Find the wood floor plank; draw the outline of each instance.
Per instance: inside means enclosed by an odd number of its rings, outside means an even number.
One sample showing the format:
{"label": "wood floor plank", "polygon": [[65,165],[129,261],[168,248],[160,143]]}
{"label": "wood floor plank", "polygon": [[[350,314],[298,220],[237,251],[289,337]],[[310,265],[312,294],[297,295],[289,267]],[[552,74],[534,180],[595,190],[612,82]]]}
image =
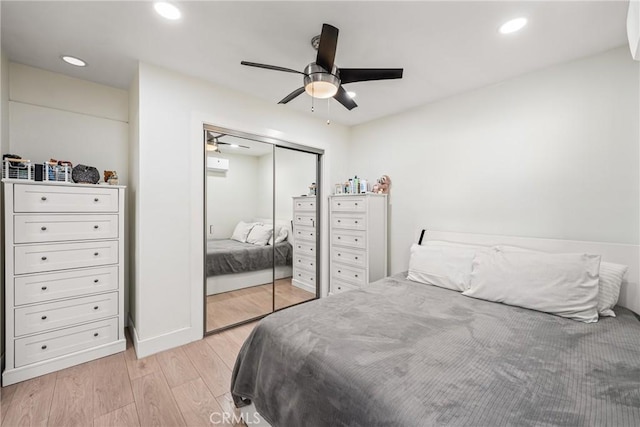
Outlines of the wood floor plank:
{"label": "wood floor plank", "polygon": [[188,382],[172,389],[172,392],[185,421],[188,426],[209,426],[212,424],[218,424],[225,419],[222,409],[200,377],[198,379]]}
{"label": "wood floor plank", "polygon": [[231,379],[231,371],[213,350],[203,339],[189,344],[185,346],[185,352],[215,398],[229,391]]}
{"label": "wood floor plank", "polygon": [[49,415],[49,426],[87,426],[92,424],[93,420],[93,370],[91,364],[85,363],[58,372]]}
{"label": "wood floor plank", "polygon": [[6,415],[13,397],[17,388],[18,384],[13,384],[8,386],[2,387],[0,390],[0,424],[1,426],[3,421]]}
{"label": "wood floor plank", "polygon": [[94,381],[94,419],[103,415],[134,402],[130,381],[123,352],[113,355],[96,360],[92,365]]}
{"label": "wood floor plank", "polygon": [[195,368],[182,347],[180,347],[165,351],[157,354],[157,358],[169,386],[171,388],[199,378],[199,375]]}
{"label": "wood floor plank", "polygon": [[[222,409],[223,413],[233,414],[233,420],[239,420],[241,416],[241,412],[240,409],[236,408],[230,393],[229,391],[221,396],[215,398]],[[239,427],[244,427],[248,426],[243,422],[241,421],[237,421],[232,423],[224,425],[226,426]],[[253,414],[248,414],[248,415],[253,422]]]}
{"label": "wood floor plank", "polygon": [[129,345],[125,352],[125,359],[130,380],[132,380],[160,370],[160,366],[155,355],[153,355],[140,359],[137,358],[134,347]]}
{"label": "wood floor plank", "polygon": [[47,423],[56,380],[57,373],[56,372],[22,382],[17,387],[3,423],[4,426],[45,426]]}
{"label": "wood floor plank", "polygon": [[185,426],[185,422],[161,371],[138,378],[132,381],[132,387],[141,426]]}
{"label": "wood floor plank", "polygon": [[139,427],[140,425],[136,408],[136,405],[133,403],[94,419],[93,427]]}
{"label": "wood floor plank", "polygon": [[226,331],[211,335],[205,338],[205,340],[208,344],[216,353],[230,370],[233,370],[236,359],[241,346],[231,338],[230,331]]}

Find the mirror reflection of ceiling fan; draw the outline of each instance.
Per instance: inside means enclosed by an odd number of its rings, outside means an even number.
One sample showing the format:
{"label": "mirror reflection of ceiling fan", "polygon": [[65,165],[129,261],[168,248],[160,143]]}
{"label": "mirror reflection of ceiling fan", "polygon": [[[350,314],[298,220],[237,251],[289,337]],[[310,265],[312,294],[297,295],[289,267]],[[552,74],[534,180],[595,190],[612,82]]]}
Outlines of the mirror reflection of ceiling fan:
{"label": "mirror reflection of ceiling fan", "polygon": [[233,148],[239,148],[250,149],[250,147],[248,146],[232,143],[221,141],[220,142],[220,138],[228,135],[222,134],[214,136],[211,132],[207,131],[207,136],[206,147],[207,151],[221,153],[220,149],[220,145],[227,145]]}

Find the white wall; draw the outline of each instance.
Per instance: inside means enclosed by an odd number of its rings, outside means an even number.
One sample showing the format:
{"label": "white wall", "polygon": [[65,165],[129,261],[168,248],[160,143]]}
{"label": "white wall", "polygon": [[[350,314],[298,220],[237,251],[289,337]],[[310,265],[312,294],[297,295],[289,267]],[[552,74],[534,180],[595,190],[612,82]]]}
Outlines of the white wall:
{"label": "white wall", "polygon": [[[224,153],[221,157],[229,159],[229,170],[225,172],[207,171],[207,228],[206,232],[209,238],[230,238],[233,233],[235,227],[239,221],[251,221],[257,216],[260,178],[259,180],[259,157]],[[209,226],[213,226],[213,234],[209,234]]]}
{"label": "white wall", "polygon": [[392,274],[407,269],[409,245],[417,239],[420,227],[442,230],[639,244],[640,225],[639,174],[639,65],[630,58],[627,47],[623,47],[594,56],[544,69],[502,83],[463,94],[410,111],[353,128],[349,152],[349,169],[370,177],[388,173],[393,181],[390,200],[390,265]]}
{"label": "white wall", "polygon": [[[203,212],[204,184],[202,127],[204,123],[277,138],[325,149],[325,184],[329,184],[346,173],[345,153],[348,129],[335,123],[329,126],[321,121],[292,111],[274,102],[270,103],[193,78],[146,64],[139,64],[139,129],[138,156],[133,167],[139,171],[139,180],[134,184],[136,216],[134,230],[136,243],[135,344],[139,357],[201,338],[203,331],[203,241],[205,234]],[[325,273],[322,287],[326,293],[327,282]],[[168,177],[165,173],[169,164],[173,173]]]}
{"label": "white wall", "polygon": [[121,184],[127,185],[128,165],[128,93],[122,90],[11,62],[9,71],[10,87],[9,99],[10,117],[10,150],[38,163],[54,158],[97,167],[101,174],[103,170],[117,170]]}
{"label": "white wall", "polygon": [[[8,107],[9,91],[9,62],[4,52],[0,50],[0,154],[5,154],[9,152],[9,111]],[[0,355],[4,356],[4,350],[5,346],[4,339],[4,291],[5,287],[4,266],[4,255],[0,255]],[[4,213],[4,195],[3,190],[0,193],[0,211]],[[0,225],[0,246],[4,243],[3,237],[4,233],[3,225]],[[3,253],[4,248],[0,247],[0,254]]]}

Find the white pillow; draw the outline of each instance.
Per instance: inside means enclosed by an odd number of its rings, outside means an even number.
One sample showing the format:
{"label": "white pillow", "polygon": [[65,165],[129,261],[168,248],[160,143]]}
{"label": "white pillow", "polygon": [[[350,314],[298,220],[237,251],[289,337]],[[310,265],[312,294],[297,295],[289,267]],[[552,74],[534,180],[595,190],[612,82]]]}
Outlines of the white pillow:
{"label": "white pillow", "polygon": [[600,272],[598,302],[598,311],[601,316],[606,316],[615,317],[615,313],[612,309],[617,304],[621,286],[624,276],[628,270],[628,266],[624,265],[606,262],[601,262],[600,267]]}
{"label": "white pillow", "polygon": [[286,226],[282,226],[280,231],[275,241],[276,244],[279,243],[286,241],[289,235],[289,232],[287,227]]}
{"label": "white pillow", "polygon": [[236,226],[233,233],[231,237],[232,240],[237,240],[237,241],[245,243],[250,232],[254,226],[259,225],[259,223],[247,223],[240,221]]}
{"label": "white pillow", "polygon": [[[598,312],[600,316],[604,316],[615,317],[615,313],[612,309],[617,304],[622,283],[624,276],[628,270],[628,266],[624,265],[606,262],[602,261],[600,265],[599,277],[598,308]],[[529,249],[511,246],[499,246],[502,251],[524,251],[542,253],[546,253]]]}
{"label": "white pillow", "polygon": [[254,226],[251,230],[247,238],[246,242],[249,243],[260,246],[265,246],[271,237],[273,233],[273,229],[271,225],[259,225]]}
{"label": "white pillow", "polygon": [[527,251],[506,251],[495,247],[488,251],[479,251],[473,261],[473,269],[470,288],[464,291],[463,295],[490,301],[494,301],[550,313],[588,323],[598,321],[598,286],[600,262],[600,256],[585,254],[551,254]]}
{"label": "white pillow", "polygon": [[433,285],[462,292],[469,287],[472,263],[474,257],[478,251],[484,251],[483,247],[445,242],[430,241],[421,246],[417,244],[412,245],[407,279],[414,281]]}
{"label": "white pillow", "polygon": [[275,224],[273,232],[271,236],[268,241],[268,245],[273,245],[274,243],[274,236],[277,238],[280,233],[282,226],[277,224]]}

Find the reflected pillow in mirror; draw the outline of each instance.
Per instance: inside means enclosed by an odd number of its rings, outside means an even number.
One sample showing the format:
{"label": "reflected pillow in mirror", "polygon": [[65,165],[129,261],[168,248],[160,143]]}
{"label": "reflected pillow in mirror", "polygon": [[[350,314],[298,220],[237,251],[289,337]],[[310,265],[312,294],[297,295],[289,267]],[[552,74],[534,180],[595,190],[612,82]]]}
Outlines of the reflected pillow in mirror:
{"label": "reflected pillow in mirror", "polygon": [[247,223],[241,220],[236,226],[232,235],[230,239],[245,243],[247,242],[247,238],[250,232],[255,226],[260,223]]}
{"label": "reflected pillow in mirror", "polygon": [[273,232],[273,229],[271,225],[255,225],[251,230],[247,238],[246,242],[249,243],[260,246],[265,246],[271,237]]}

